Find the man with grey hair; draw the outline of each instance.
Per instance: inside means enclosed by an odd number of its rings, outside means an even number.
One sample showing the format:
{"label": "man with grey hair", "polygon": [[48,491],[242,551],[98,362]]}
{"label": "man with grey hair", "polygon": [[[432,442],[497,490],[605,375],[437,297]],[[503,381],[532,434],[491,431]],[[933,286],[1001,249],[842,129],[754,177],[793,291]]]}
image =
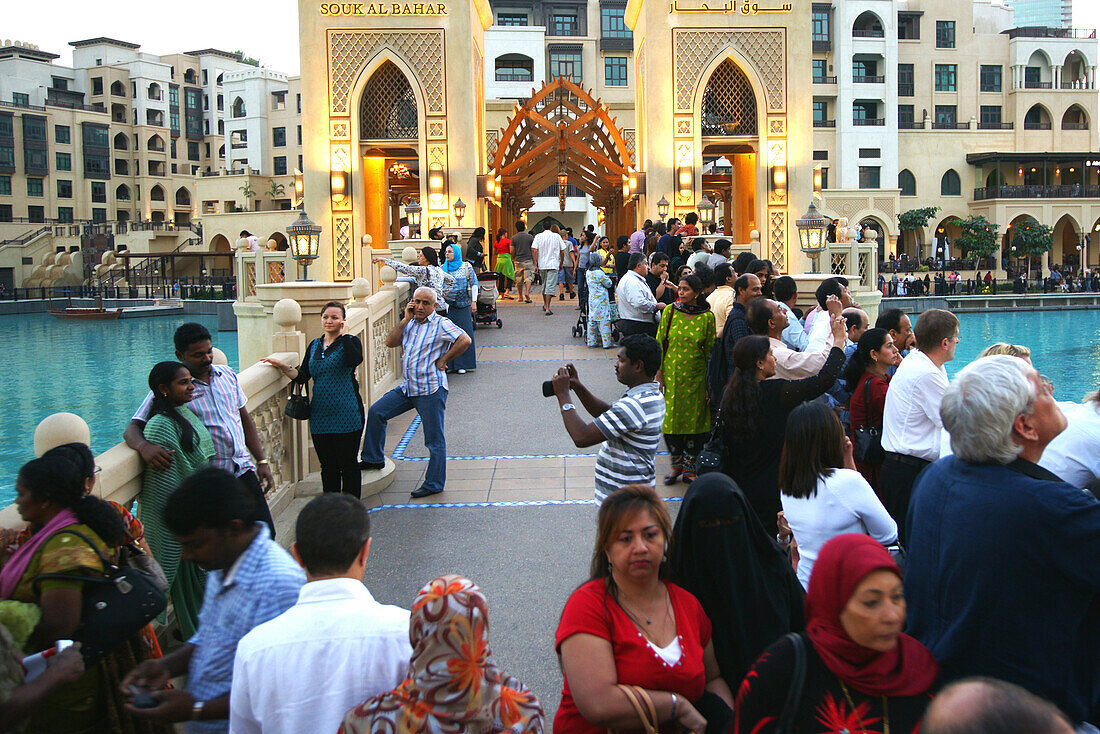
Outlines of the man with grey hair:
{"label": "man with grey hair", "polygon": [[1096,663],[1100,640],[1100,538],[1100,501],[1037,465],[1044,448],[1067,425],[1048,384],[1023,359],[993,355],[976,361],[960,371],[942,398],[941,415],[954,453],[927,467],[916,481],[909,510],[909,541],[905,583],[910,634],[926,645],[940,663],[944,682],[977,675],[1010,681],[1057,704],[1075,723],[1100,721],[1100,664]]}
{"label": "man with grey hair", "polygon": [[955,682],[942,690],[935,698],[925,714],[921,727],[922,734],[1071,734],[1074,730],[1065,715],[1049,702],[1013,684],[990,678],[975,677]]}
{"label": "man with grey hair", "polygon": [[373,403],[368,410],[362,448],[361,468],[371,470],[384,468],[384,446],[387,421],[414,408],[421,418],[425,444],[430,454],[424,484],[411,493],[413,498],[426,497],[443,491],[446,477],[446,444],[444,432],[444,414],[448,392],[446,364],[464,352],[471,345],[471,338],[452,321],[435,312],[436,295],[433,289],[421,286],[415,290],[401,320],[390,330],[385,339],[385,346],[392,349],[401,346],[403,354],[403,382]]}

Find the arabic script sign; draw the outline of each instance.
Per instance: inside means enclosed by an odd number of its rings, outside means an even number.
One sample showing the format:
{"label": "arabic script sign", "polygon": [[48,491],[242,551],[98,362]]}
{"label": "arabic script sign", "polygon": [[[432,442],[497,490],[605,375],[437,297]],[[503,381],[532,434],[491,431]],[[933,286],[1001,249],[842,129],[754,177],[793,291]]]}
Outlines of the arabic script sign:
{"label": "arabic script sign", "polygon": [[792,2],[787,2],[777,6],[763,6],[759,3],[745,0],[739,4],[734,0],[728,0],[720,5],[717,0],[710,2],[701,2],[697,3],[693,0],[673,0],[670,4],[670,14],[677,13],[713,13],[734,14],[739,13],[746,16],[767,13],[792,13]]}

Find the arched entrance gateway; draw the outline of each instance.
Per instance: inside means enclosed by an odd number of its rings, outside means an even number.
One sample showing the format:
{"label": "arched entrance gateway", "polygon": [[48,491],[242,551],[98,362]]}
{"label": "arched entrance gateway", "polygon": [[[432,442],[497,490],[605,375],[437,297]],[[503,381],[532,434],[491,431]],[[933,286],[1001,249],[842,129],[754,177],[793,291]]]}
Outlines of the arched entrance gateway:
{"label": "arched entrance gateway", "polygon": [[[767,0],[739,7],[692,0],[626,0],[619,32],[586,47],[592,26],[602,27],[602,5],[579,6],[576,28],[549,24],[551,4],[535,3],[526,23],[516,26],[513,12],[493,8],[487,0],[444,0],[431,3],[306,3],[301,6],[303,152],[305,209],[322,228],[322,258],[310,269],[318,278],[344,282],[374,272],[358,244],[369,234],[375,247],[396,247],[406,206],[419,210],[421,235],[433,227],[462,232],[508,226],[538,198],[535,220],[547,214],[572,223],[582,217],[610,235],[627,234],[645,220],[685,215],[712,201],[716,227],[737,245],[750,247],[788,273],[809,272],[811,266],[798,247],[794,223],[808,210],[813,189],[811,75],[801,72],[810,65],[810,4]],[[554,193],[603,212],[543,206]]]}
{"label": "arched entrance gateway", "polygon": [[556,183],[561,211],[565,209],[566,190],[570,183],[591,197],[595,206],[604,211],[606,233],[613,238],[631,232],[634,226],[634,199],[640,186],[623,135],[605,106],[571,80],[559,77],[535,93],[518,108],[503,132],[487,178],[500,186],[500,192],[493,191],[500,205],[494,207],[493,230],[502,225],[507,226],[533,204],[532,197]]}

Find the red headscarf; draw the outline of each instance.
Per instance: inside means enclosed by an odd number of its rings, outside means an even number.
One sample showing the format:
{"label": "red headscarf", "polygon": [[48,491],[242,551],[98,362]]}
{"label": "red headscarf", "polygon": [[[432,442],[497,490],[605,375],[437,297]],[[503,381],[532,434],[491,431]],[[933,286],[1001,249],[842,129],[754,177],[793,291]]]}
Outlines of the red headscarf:
{"label": "red headscarf", "polygon": [[904,633],[899,636],[898,644],[889,652],[881,652],[859,645],[851,639],[842,626],[840,616],[859,584],[872,572],[884,569],[901,576],[900,570],[884,547],[870,537],[860,534],[845,534],[832,539],[823,546],[813,568],[805,601],[807,623],[806,630],[817,653],[830,671],[846,684],[867,695],[878,696],[913,696],[925,693],[934,684],[939,672],[939,666],[929,650],[920,642]]}

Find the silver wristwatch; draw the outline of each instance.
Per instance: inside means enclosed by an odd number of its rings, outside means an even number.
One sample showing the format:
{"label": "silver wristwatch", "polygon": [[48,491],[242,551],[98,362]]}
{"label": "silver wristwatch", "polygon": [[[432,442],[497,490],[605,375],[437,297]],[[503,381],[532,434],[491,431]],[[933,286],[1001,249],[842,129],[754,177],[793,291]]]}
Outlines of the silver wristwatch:
{"label": "silver wristwatch", "polygon": [[573,403],[566,403],[561,406],[561,411],[564,412],[577,409]]}

